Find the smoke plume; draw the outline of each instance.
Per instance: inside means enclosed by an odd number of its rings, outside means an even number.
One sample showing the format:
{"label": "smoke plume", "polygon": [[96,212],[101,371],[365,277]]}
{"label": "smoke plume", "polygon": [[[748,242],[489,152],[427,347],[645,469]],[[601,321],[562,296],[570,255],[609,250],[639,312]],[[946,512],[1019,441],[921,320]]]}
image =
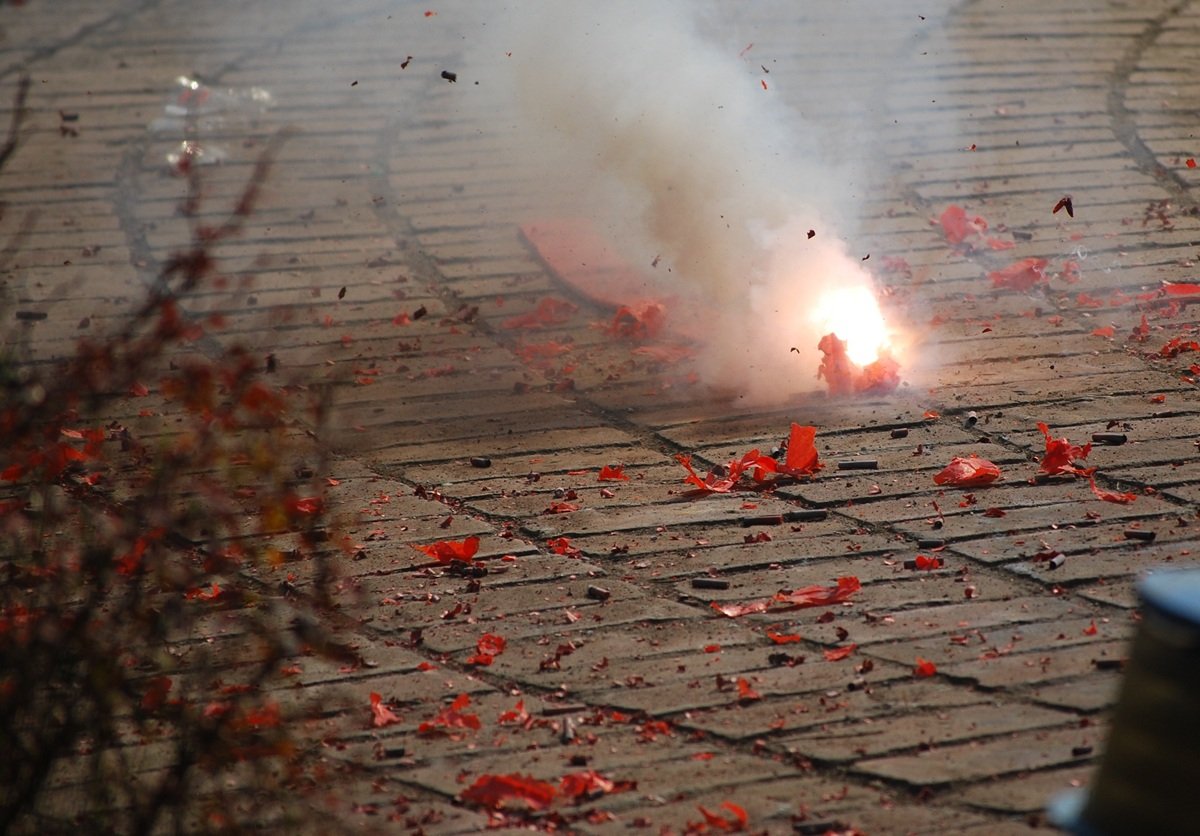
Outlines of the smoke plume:
{"label": "smoke plume", "polygon": [[630,263],[642,265],[661,257],[654,271],[664,296],[679,297],[667,316],[690,319],[688,332],[702,332],[701,374],[709,384],[756,401],[776,401],[817,388],[818,340],[833,327],[816,316],[820,300],[832,292],[872,288],[872,278],[844,243],[854,231],[851,195],[854,169],[831,156],[829,139],[783,102],[776,85],[796,81],[773,76],[748,45],[739,45],[717,19],[700,14],[696,3],[568,0],[509,4],[488,19],[490,37],[475,55],[494,81],[497,64],[510,74],[515,137],[513,143],[547,195],[544,211],[588,217]]}

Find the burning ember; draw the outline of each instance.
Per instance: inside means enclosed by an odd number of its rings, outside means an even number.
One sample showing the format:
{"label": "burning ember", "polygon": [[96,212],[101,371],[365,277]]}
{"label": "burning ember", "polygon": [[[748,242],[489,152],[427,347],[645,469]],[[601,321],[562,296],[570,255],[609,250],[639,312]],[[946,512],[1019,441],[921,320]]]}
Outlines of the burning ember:
{"label": "burning ember", "polygon": [[832,395],[861,392],[890,392],[899,385],[899,364],[892,355],[888,330],[877,300],[868,288],[859,286],[834,290],[826,293],[812,316],[814,321],[825,334],[817,345],[824,356],[817,376],[826,380]]}

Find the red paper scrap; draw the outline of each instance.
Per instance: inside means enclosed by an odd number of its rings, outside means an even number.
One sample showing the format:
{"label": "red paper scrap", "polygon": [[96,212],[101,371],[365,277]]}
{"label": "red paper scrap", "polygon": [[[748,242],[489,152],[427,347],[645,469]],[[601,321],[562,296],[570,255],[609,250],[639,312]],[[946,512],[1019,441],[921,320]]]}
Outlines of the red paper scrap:
{"label": "red paper scrap", "polygon": [[857,644],[853,643],[846,646],[839,648],[827,650],[823,653],[825,659],[830,662],[843,660],[853,654],[857,649]]}
{"label": "red paper scrap", "polygon": [[814,442],[816,431],[815,427],[792,423],[790,431],[784,465],[780,470],[786,474],[791,476],[811,474],[822,468]]}
{"label": "red paper scrap", "polygon": [[1133,493],[1125,493],[1110,491],[1099,487],[1096,482],[1094,474],[1089,474],[1090,484],[1092,491],[1096,497],[1104,501],[1120,504],[1127,504],[1136,500],[1137,495]]}
{"label": "red paper scrap", "polygon": [[623,466],[619,465],[606,465],[601,468],[598,476],[598,480],[603,481],[628,481],[630,477],[623,472]]}
{"label": "red paper scrap", "polygon": [[401,718],[392,711],[388,706],[384,704],[381,695],[372,691],[369,695],[373,726],[376,727],[382,727],[402,722]]}
{"label": "red paper scrap", "polygon": [[940,472],[934,476],[934,482],[939,485],[946,485],[960,487],[978,487],[992,483],[1002,475],[998,466],[988,460],[973,455],[968,457],[954,457],[949,464]]}
{"label": "red paper scrap", "polygon": [[631,790],[636,788],[636,781],[614,781],[593,770],[587,770],[567,774],[562,777],[559,782],[558,790],[561,795],[578,802],[592,799],[605,794]]}
{"label": "red paper scrap", "polygon": [[477,715],[463,713],[463,709],[471,703],[468,695],[463,693],[456,698],[451,705],[439,712],[432,720],[421,723],[418,728],[418,734],[446,734],[449,729],[472,729],[477,730],[481,728],[481,723]]}
{"label": "red paper scrap", "polygon": [[490,666],[496,656],[500,655],[505,650],[506,640],[498,635],[486,632],[477,640],[476,653],[465,661],[469,665]]}
{"label": "red paper scrap", "polygon": [[556,786],[527,776],[514,773],[502,775],[485,774],[478,777],[474,784],[459,795],[462,800],[490,809],[499,810],[510,801],[516,801],[535,811],[544,809],[552,803],[557,793]]}
{"label": "red paper scrap", "polygon": [[503,712],[498,719],[498,723],[503,724],[513,724],[522,725],[531,720],[531,716],[525,708],[523,699],[519,699],[513,709]]}
{"label": "red paper scrap", "polygon": [[1165,344],[1158,352],[1158,356],[1162,358],[1171,358],[1185,352],[1191,352],[1200,351],[1200,342],[1193,340],[1187,340],[1182,337],[1174,337]]}
{"label": "red paper scrap", "polygon": [[798,634],[783,634],[772,628],[767,628],[765,632],[768,638],[775,644],[785,644],[798,642],[802,641],[802,636]]}
{"label": "red paper scrap", "polygon": [[1040,465],[1040,471],[1050,475],[1070,474],[1077,475],[1090,475],[1095,470],[1078,467],[1075,462],[1086,458],[1091,450],[1091,443],[1081,446],[1073,445],[1065,438],[1054,439],[1047,425],[1040,421],[1037,425],[1045,438],[1045,450]]}
{"label": "red paper scrap", "polygon": [[955,246],[965,243],[977,237],[982,237],[988,228],[988,223],[982,216],[969,217],[964,209],[957,205],[951,205],[946,208],[938,219],[947,242]]}
{"label": "red paper scrap", "polygon": [[1007,288],[1023,292],[1027,292],[1039,284],[1043,284],[1048,281],[1045,271],[1047,260],[1040,258],[1026,258],[1000,270],[988,273],[988,277],[996,288]]}
{"label": "red paper scrap", "polygon": [[994,250],[1010,249],[1014,246],[1013,242],[1005,241],[987,236],[988,223],[982,216],[969,216],[961,206],[949,205],[936,222],[941,225],[945,238],[949,244],[956,247],[960,246],[968,250],[976,249],[981,243]]}
{"label": "red paper scrap", "polygon": [[1193,295],[1200,294],[1200,284],[1194,283],[1181,283],[1169,282],[1163,281],[1161,290],[1167,295]]}
{"label": "red paper scrap", "polygon": [[705,826],[728,832],[744,831],[748,825],[748,816],[744,808],[730,801],[722,801],[720,808],[727,811],[731,814],[729,818],[711,811],[700,805],[697,808],[705,819],[704,823],[688,825],[688,832],[700,832]]}
{"label": "red paper scrap", "polygon": [[748,680],[742,677],[737,677],[736,681],[736,685],[738,693],[738,700],[746,702],[760,700],[762,697],[751,685]]}
{"label": "red paper scrap", "polygon": [[440,563],[446,564],[455,561],[471,563],[473,557],[478,551],[480,540],[478,536],[472,536],[460,541],[445,540],[426,545],[412,545],[413,548],[427,555]]}
{"label": "red paper scrap", "polygon": [[709,606],[728,617],[738,617],[747,614],[784,611],[810,607],[825,606],[845,601],[862,588],[857,577],[847,576],[838,579],[835,586],[827,587],[816,585],[805,587],[788,592],[780,592],[767,599],[741,604],[722,604],[714,602]]}

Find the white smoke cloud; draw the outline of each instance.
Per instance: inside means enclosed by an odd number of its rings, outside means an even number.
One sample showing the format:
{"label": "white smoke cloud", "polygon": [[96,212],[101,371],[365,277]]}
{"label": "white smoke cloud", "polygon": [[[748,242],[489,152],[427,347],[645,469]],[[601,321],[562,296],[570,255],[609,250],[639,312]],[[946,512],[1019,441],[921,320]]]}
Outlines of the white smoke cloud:
{"label": "white smoke cloud", "polygon": [[513,147],[520,150],[541,189],[553,191],[544,211],[589,217],[631,263],[646,264],[659,255],[663,294],[683,297],[669,314],[696,319],[706,339],[700,359],[706,382],[757,401],[779,400],[819,387],[817,342],[831,326],[812,317],[820,299],[835,290],[872,287],[872,279],[857,257],[849,256],[843,237],[853,232],[853,168],[830,159],[830,140],[782,102],[776,79],[756,60],[739,55],[741,49],[692,3],[567,0],[508,4],[487,19],[488,38],[476,43],[474,55],[494,97],[510,81],[511,103],[500,95],[497,106],[515,108]]}

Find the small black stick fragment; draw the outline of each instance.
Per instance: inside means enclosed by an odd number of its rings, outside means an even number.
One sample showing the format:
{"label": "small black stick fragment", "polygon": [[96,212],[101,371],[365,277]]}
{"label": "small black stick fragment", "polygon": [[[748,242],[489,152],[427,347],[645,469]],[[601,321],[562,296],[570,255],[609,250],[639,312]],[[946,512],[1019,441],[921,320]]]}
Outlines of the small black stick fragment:
{"label": "small black stick fragment", "polygon": [[741,523],[741,527],[764,526],[772,526],[784,524],[784,517],[780,514],[774,515],[766,515],[742,518]]}
{"label": "small black stick fragment", "polygon": [[441,77],[451,83],[455,83],[457,80],[457,74],[453,72],[444,70],[441,73]]}
{"label": "small black stick fragment", "polygon": [[861,459],[859,460],[849,460],[839,461],[837,465],[838,470],[874,470],[878,469],[878,461],[874,459]]}
{"label": "small black stick fragment", "polygon": [[800,509],[786,512],[782,515],[784,522],[804,522],[825,520],[828,516],[828,511],[825,509]]}
{"label": "small black stick fragment", "polygon": [[730,581],[726,579],[706,576],[699,576],[691,578],[691,587],[698,589],[704,589],[723,590],[730,588]]}
{"label": "small black stick fragment", "polygon": [[896,428],[891,430],[890,437],[894,439],[900,439],[907,438],[909,434],[909,428]]}
{"label": "small black stick fragment", "polygon": [[1148,542],[1155,540],[1156,536],[1156,532],[1151,530],[1138,529],[1132,528],[1128,528],[1124,530],[1123,535],[1126,539],[1143,541]]}
{"label": "small black stick fragment", "polygon": [[1121,445],[1127,442],[1127,437],[1125,433],[1105,432],[1092,433],[1091,439],[1095,443],[1109,445]]}

